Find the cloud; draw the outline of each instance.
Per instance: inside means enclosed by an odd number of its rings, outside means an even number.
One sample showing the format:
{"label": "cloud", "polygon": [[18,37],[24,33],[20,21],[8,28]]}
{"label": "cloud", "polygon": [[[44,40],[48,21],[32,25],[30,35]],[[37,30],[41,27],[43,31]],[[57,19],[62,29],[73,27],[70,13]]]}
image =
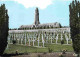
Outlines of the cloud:
{"label": "cloud", "polygon": [[0,1],[14,1],[20,4],[21,4],[26,8],[39,7],[37,8],[44,9],[48,7],[48,6],[53,4],[54,2],[55,1],[59,2],[58,1],[64,2],[71,1],[73,0],[1,0]]}
{"label": "cloud", "polygon": [[49,5],[53,4],[53,0],[0,0],[3,1],[14,1],[19,3],[23,5],[24,5],[24,7],[28,8],[35,7],[39,7],[40,9],[44,9],[48,7]]}
{"label": "cloud", "polygon": [[25,5],[23,6],[27,8],[34,7],[39,7],[40,9],[44,9],[48,6],[52,4],[52,0],[14,0],[17,2],[23,5]]}
{"label": "cloud", "polygon": [[0,0],[1,1],[14,1],[12,0]]}
{"label": "cloud", "polygon": [[64,1],[74,1],[72,0],[61,0]]}

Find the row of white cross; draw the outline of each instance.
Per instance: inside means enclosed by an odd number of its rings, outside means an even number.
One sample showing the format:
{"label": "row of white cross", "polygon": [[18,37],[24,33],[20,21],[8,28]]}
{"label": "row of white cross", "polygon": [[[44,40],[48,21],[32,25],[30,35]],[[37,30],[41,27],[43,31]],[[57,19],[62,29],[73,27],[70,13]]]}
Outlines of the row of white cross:
{"label": "row of white cross", "polygon": [[[42,46],[44,47],[44,44],[47,43],[48,43],[49,39],[52,45],[54,39],[57,45],[59,37],[59,36],[58,32],[57,34],[55,33],[51,34],[45,33],[41,32],[43,33],[37,33],[31,34],[27,33],[17,34],[19,33],[15,34],[16,33],[12,34],[9,34],[8,41],[8,43],[12,43],[12,40],[17,40],[19,45],[19,41],[22,45],[24,40],[25,45],[26,45],[28,41],[29,44],[27,45],[31,46],[31,41],[33,44],[33,46],[35,46],[35,42],[38,42],[38,47],[41,46],[39,44],[42,43],[43,45]],[[67,41],[71,40],[70,37],[70,33],[68,33],[68,36],[65,32],[64,34],[67,44],[69,44],[69,42]],[[63,33],[60,33],[60,38],[61,36],[60,40],[63,40]],[[40,42],[40,40],[41,40],[41,41]]]}

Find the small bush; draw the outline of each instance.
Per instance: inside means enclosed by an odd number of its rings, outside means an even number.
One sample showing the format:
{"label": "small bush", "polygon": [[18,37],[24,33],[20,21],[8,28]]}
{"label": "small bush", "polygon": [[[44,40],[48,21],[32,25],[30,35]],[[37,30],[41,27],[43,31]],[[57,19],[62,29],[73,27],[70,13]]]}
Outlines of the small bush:
{"label": "small bush", "polygon": [[68,51],[64,49],[63,51],[62,49],[62,54],[66,54],[66,51]]}
{"label": "small bush", "polygon": [[17,56],[18,54],[18,50],[17,49],[15,53],[16,53]]}
{"label": "small bush", "polygon": [[47,52],[45,52],[42,54],[47,54]]}
{"label": "small bush", "polygon": [[43,57],[40,55],[38,55],[38,57]]}
{"label": "small bush", "polygon": [[48,49],[48,50],[50,54],[53,50],[49,48]]}
{"label": "small bush", "polygon": [[12,44],[16,44],[16,40],[11,41],[14,43]]}
{"label": "small bush", "polygon": [[64,40],[61,40],[61,45],[64,44]]}
{"label": "small bush", "polygon": [[62,53],[58,55],[60,56],[58,57],[64,57]]}
{"label": "small bush", "polygon": [[62,55],[58,56],[61,57],[65,57]]}

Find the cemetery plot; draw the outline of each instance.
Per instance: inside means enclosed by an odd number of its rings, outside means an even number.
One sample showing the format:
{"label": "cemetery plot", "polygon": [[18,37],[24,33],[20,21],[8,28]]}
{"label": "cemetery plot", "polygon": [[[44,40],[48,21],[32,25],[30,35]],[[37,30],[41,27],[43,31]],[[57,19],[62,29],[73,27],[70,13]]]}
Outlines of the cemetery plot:
{"label": "cemetery plot", "polygon": [[34,46],[41,47],[45,47],[45,44],[62,44],[69,45],[70,44],[71,46],[72,42],[72,41],[70,37],[70,33],[68,32],[58,32],[44,31],[35,31],[31,32],[27,31],[29,32],[21,32],[13,33],[9,33],[8,40],[8,44],[15,44],[28,46],[32,46],[36,47]]}

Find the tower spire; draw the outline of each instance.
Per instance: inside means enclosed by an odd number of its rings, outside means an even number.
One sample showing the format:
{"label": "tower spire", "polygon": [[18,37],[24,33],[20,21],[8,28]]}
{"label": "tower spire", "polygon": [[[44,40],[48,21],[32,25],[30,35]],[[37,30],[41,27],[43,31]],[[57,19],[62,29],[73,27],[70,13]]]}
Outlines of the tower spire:
{"label": "tower spire", "polygon": [[39,11],[37,7],[35,10],[35,19],[34,24],[36,25],[40,24],[39,19]]}

